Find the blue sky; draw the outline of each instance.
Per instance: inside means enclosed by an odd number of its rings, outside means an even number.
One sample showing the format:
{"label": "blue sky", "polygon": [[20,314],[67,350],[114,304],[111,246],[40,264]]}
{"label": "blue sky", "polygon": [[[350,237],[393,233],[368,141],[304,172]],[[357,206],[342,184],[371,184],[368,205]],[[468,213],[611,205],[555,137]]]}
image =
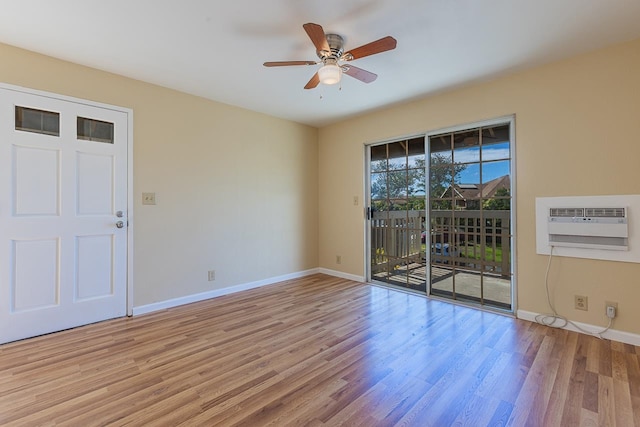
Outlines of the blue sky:
{"label": "blue sky", "polygon": [[[483,167],[482,173],[484,183],[510,173],[509,166],[510,151],[509,148],[509,141],[504,143],[494,144],[482,147]],[[459,163],[475,162],[479,161],[479,157],[480,147],[470,147],[472,148],[454,150],[454,162]],[[459,183],[472,184],[476,184],[480,182],[480,169],[478,164],[470,164],[460,175]]]}

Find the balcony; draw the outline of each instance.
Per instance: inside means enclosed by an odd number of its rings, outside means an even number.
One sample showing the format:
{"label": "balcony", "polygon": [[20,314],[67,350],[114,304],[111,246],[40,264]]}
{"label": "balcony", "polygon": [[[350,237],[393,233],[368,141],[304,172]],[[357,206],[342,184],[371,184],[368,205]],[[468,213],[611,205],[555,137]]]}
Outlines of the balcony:
{"label": "balcony", "polygon": [[382,211],[373,213],[371,224],[371,269],[372,279],[420,291],[426,291],[428,265],[431,273],[431,294],[511,311],[511,260],[510,210],[463,210],[431,211],[430,238],[426,238],[426,214],[424,210],[405,211]]}

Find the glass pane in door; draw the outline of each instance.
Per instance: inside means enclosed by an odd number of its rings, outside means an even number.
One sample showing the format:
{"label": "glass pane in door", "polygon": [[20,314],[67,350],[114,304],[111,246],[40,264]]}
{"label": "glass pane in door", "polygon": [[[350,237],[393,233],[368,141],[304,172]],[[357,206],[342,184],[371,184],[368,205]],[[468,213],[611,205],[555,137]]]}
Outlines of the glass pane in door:
{"label": "glass pane in door", "polygon": [[377,145],[370,147],[369,180],[370,204],[371,210],[369,235],[370,245],[370,268],[369,275],[371,280],[420,291],[426,291],[425,215],[426,185],[425,169],[426,165],[424,137]]}
{"label": "glass pane in door", "polygon": [[429,137],[429,260],[430,294],[493,308],[512,310],[511,224],[511,180],[510,123],[476,128]]}

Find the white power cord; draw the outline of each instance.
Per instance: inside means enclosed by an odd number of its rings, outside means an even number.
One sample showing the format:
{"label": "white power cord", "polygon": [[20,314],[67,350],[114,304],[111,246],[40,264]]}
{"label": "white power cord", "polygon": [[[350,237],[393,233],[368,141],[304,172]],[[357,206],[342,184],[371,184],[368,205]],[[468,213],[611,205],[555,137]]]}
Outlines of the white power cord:
{"label": "white power cord", "polygon": [[[549,280],[548,280],[553,254],[554,247],[551,246],[548,262],[545,275],[545,288],[548,305],[551,309],[552,313],[548,314],[540,314],[535,317],[536,322],[543,325],[556,328],[563,328],[569,324],[585,334],[596,336],[600,339],[604,338],[600,335],[608,330],[612,327],[613,318],[609,317],[609,321],[607,326],[603,330],[596,332],[589,331],[582,328],[572,321],[561,315],[559,315],[551,301],[549,289]],[[556,324],[556,322],[561,322],[560,324]]]}

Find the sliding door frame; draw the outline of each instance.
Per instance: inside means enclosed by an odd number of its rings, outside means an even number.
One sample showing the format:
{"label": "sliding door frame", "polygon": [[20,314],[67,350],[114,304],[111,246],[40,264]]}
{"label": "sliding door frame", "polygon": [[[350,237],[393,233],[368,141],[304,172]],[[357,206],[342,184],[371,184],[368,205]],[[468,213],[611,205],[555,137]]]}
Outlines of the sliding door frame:
{"label": "sliding door frame", "polygon": [[[477,305],[471,305],[475,309],[513,315],[518,311],[517,302],[517,244],[516,240],[517,232],[517,182],[516,165],[517,161],[516,146],[516,114],[512,114],[495,118],[432,130],[425,132],[365,143],[364,150],[364,243],[363,247],[365,254],[364,261],[365,281],[373,284],[371,261],[371,194],[371,147],[378,145],[392,143],[398,141],[424,137],[425,149],[425,177],[429,177],[430,137],[445,133],[452,133],[474,128],[491,126],[509,123],[510,143],[511,214],[510,260],[511,270],[511,309],[508,313],[500,310],[493,310],[485,306]],[[380,282],[374,282],[384,285],[428,296],[426,297],[460,305],[470,305],[459,301],[432,295],[430,283],[431,279],[430,271],[426,273],[426,292],[422,292],[398,287]],[[425,198],[426,224],[430,224],[428,182],[427,181]],[[426,269],[431,265],[430,251],[426,251]]]}
{"label": "sliding door frame", "polygon": [[[428,171],[427,152],[427,138],[425,133],[418,133],[372,142],[364,143],[364,229],[364,253],[365,251],[364,263],[365,281],[368,283],[374,283],[421,295],[426,295],[429,287],[427,282],[425,283],[427,291],[422,291],[403,287],[375,280],[372,276],[372,256],[371,251],[372,237],[371,226],[372,222],[371,177],[371,148],[376,146],[414,139],[422,138],[424,142],[425,164],[425,175]],[[428,201],[428,194],[425,194],[425,209]],[[429,278],[425,274],[425,281]]]}
{"label": "sliding door frame", "polygon": [[[509,124],[510,144],[510,168],[511,190],[510,223],[511,227],[510,248],[511,282],[511,310],[507,311],[492,309],[488,306],[471,304],[431,294],[431,273],[427,273],[428,286],[427,287],[427,295],[431,298],[461,305],[469,306],[483,310],[502,313],[507,313],[514,316],[517,311],[517,265],[516,261],[517,245],[516,241],[517,229],[517,196],[516,191],[517,187],[516,182],[517,178],[516,169],[516,135],[515,131],[516,121],[516,115],[512,114],[491,119],[468,123],[434,130],[427,132],[425,136],[426,152],[427,159],[429,159],[431,154],[430,146],[429,142],[431,137],[446,133],[454,133],[476,128],[494,126],[502,124]],[[431,264],[430,251],[427,251],[427,261],[429,267]],[[427,206],[427,224],[430,224],[430,210]],[[427,200],[430,196],[427,190]]]}

